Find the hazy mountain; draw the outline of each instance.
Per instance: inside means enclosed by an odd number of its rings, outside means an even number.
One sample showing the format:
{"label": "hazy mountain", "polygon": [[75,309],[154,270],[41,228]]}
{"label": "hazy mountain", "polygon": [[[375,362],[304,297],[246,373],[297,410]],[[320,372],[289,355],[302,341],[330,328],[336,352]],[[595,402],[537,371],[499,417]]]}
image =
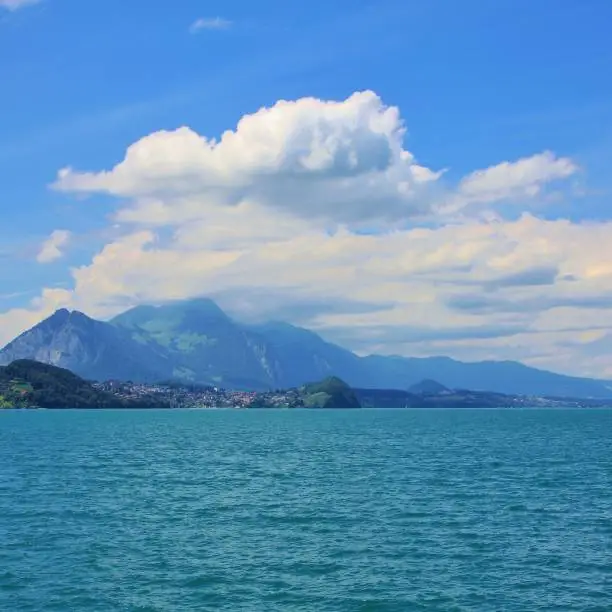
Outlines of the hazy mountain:
{"label": "hazy mountain", "polygon": [[19,359],[31,359],[70,369],[84,378],[153,381],[173,379],[228,387],[260,389],[296,387],[313,380],[337,376],[353,387],[405,390],[425,380],[432,380],[449,389],[469,389],[511,394],[544,395],[575,397],[612,397],[612,384],[604,381],[566,376],[532,368],[516,362],[492,362],[464,363],[446,357],[414,358],[379,356],[358,357],[348,350],[327,342],[313,332],[281,322],[275,322],[254,326],[245,326],[231,319],[212,300],[198,299],[159,306],[141,306],[130,310],[107,322],[96,321],[81,313],[61,310],[12,341],[0,353],[0,365]]}
{"label": "hazy mountain", "polygon": [[307,381],[318,380],[330,376],[347,377],[353,379],[358,379],[362,368],[362,360],[350,351],[325,341],[314,332],[282,322],[272,322],[261,325],[250,327],[252,331],[264,338],[276,360],[276,380],[281,387],[294,387],[302,385]]}
{"label": "hazy mountain", "polygon": [[[407,388],[425,379],[432,379],[451,389],[467,389],[487,391],[507,394],[546,395],[561,397],[612,397],[612,382],[567,376],[533,368],[517,362],[503,361],[462,362],[446,357],[413,358],[374,356],[364,357],[370,377],[364,386],[379,386],[383,388]],[[371,385],[373,380],[377,381],[377,385]]]}
{"label": "hazy mountain", "polygon": [[156,349],[166,355],[173,367],[166,375],[171,378],[183,379],[226,386],[261,388],[281,382],[277,372],[280,365],[271,345],[259,334],[234,322],[213,301],[206,299],[197,299],[160,306],[139,306],[116,317],[110,323],[115,327],[129,334],[132,340],[147,346],[156,345]]}

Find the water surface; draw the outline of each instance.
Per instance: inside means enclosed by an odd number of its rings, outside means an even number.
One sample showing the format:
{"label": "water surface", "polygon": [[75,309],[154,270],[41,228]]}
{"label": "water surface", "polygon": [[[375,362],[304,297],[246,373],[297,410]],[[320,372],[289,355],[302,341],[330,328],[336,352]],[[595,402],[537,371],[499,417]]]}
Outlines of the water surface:
{"label": "water surface", "polygon": [[7,411],[0,413],[0,610],[5,611],[269,611],[525,611],[550,610],[603,612],[612,610],[612,411],[415,411],[220,411]]}

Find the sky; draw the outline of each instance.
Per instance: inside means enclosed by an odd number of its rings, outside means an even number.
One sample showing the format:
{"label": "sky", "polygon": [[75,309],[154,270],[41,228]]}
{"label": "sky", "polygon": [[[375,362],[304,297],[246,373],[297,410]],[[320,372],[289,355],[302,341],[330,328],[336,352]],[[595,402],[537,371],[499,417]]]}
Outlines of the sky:
{"label": "sky", "polygon": [[612,39],[612,4],[607,0],[344,0],[289,3],[279,0],[167,3],[154,0],[0,0],[0,346],[63,306],[103,319],[136,305],[209,295],[240,321],[282,320],[306,327],[360,354],[445,355],[468,361],[509,359],[564,373],[612,379]]}

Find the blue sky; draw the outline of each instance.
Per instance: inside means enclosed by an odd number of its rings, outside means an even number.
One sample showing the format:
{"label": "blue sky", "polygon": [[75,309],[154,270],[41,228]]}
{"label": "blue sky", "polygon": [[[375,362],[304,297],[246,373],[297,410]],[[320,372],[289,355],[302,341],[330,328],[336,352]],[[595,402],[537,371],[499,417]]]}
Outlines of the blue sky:
{"label": "blue sky", "polygon": [[[109,170],[124,158],[127,148],[149,134],[186,126],[210,139],[235,128],[240,118],[281,101],[311,97],[326,101],[344,101],[357,91],[373,90],[386,106],[397,107],[407,128],[405,147],[427,168],[448,170],[441,179],[446,193],[472,172],[548,151],[579,166],[556,196],[541,202],[498,201],[490,208],[508,224],[529,212],[542,222],[564,219],[580,230],[589,222],[604,224],[610,219],[610,159],[612,148],[612,44],[609,37],[612,5],[605,0],[495,0],[350,1],[294,3],[276,1],[205,3],[189,0],[169,4],[148,0],[44,0],[19,6],[0,0],[0,210],[3,219],[0,252],[0,312],[39,308],[30,302],[45,288],[74,289],[73,266],[88,266],[104,246],[138,228],[121,226],[113,216],[133,195],[101,190],[87,195],[49,188],[61,167],[94,172]],[[555,350],[523,345],[519,334],[512,352],[494,345],[474,350],[473,357],[508,356],[567,370],[573,356],[558,364],[548,358]],[[57,229],[71,232],[61,256],[44,263],[36,260],[43,242]],[[466,346],[410,344],[388,347],[411,355],[445,350],[465,359],[473,355]],[[350,320],[334,323],[319,311],[310,323],[350,343]],[[24,318],[5,318],[5,326],[17,332]],[[178,225],[156,228],[163,243]],[[386,350],[383,336],[367,349]],[[568,343],[573,324],[567,324],[562,341]],[[433,224],[441,228],[448,222],[437,214]],[[194,32],[191,26],[199,20],[209,25]],[[139,301],[138,295],[124,295],[126,302]]]}

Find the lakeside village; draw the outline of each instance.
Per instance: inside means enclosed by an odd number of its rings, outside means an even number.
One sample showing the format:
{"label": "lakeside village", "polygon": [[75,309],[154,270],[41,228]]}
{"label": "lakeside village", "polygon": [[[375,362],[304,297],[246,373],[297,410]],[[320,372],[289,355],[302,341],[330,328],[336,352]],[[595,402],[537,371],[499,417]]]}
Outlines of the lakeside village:
{"label": "lakeside village", "polygon": [[155,405],[164,404],[173,408],[255,408],[259,407],[282,408],[294,408],[304,406],[303,401],[298,389],[280,390],[259,392],[232,390],[210,386],[162,384],[149,384],[118,381],[107,381],[100,383],[93,383],[93,387],[101,391],[111,393],[120,399],[128,401],[154,399]]}
{"label": "lakeside village", "polygon": [[[152,384],[117,381],[92,383],[95,389],[109,393],[126,402],[138,402],[152,406],[175,408],[237,408],[241,409],[258,408],[297,408],[306,407],[305,401],[306,397],[300,389],[293,389],[266,391],[242,391],[210,386],[168,383]],[[371,390],[360,398],[362,406],[395,408],[402,407],[441,407],[468,408],[491,407],[518,408],[570,408],[611,407],[611,401],[573,398],[559,398],[535,396],[514,396],[483,392],[446,390],[437,394],[427,395],[413,395],[411,399],[407,398],[386,397],[388,392],[377,390]]]}

